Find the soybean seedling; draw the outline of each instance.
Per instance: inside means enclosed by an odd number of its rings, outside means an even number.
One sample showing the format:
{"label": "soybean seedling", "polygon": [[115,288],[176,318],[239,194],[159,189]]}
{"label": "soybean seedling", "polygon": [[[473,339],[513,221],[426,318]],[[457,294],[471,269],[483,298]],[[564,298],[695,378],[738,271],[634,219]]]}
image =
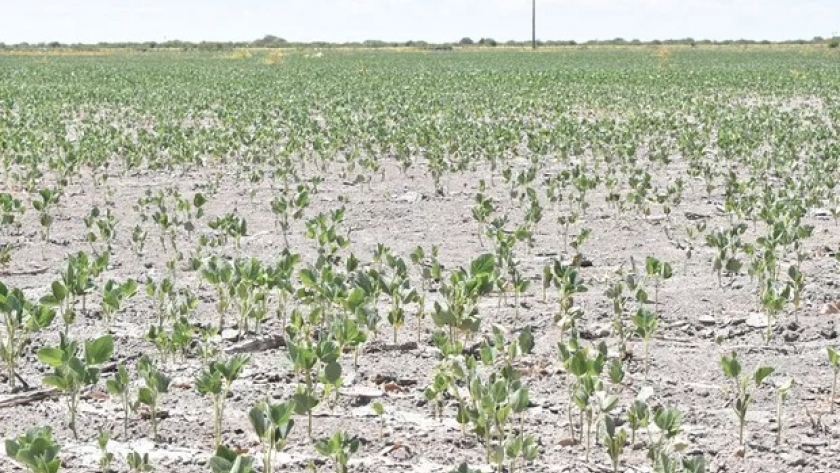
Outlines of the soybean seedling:
{"label": "soybean seedling", "polygon": [[315,343],[306,337],[299,342],[288,341],[289,354],[288,355],[294,366],[295,372],[304,376],[304,383],[298,385],[294,398],[295,414],[307,416],[307,434],[311,438],[312,431],[312,411],[320,402],[322,397],[317,394],[316,381],[313,377],[313,370],[317,371],[326,388],[339,386],[342,381],[341,375],[342,371],[341,366],[337,361],[340,354],[338,344],[331,340],[325,340]]}
{"label": "soybean seedling", "polygon": [[248,356],[238,354],[223,362],[217,361],[211,362],[206,369],[201,372],[196,380],[195,386],[198,392],[203,395],[210,395],[213,401],[214,429],[215,446],[218,447],[221,443],[222,426],[225,402],[232,384],[241,374],[246,364],[251,360]]}
{"label": "soybean seedling", "polygon": [[620,389],[621,386],[625,378],[626,374],[622,360],[618,358],[614,358],[610,363],[608,369],[608,373],[611,383],[615,386]]}
{"label": "soybean seedling", "polygon": [[80,358],[78,343],[61,335],[59,347],[47,347],[39,349],[36,356],[42,362],[53,368],[53,373],[44,377],[44,384],[54,387],[65,394],[68,409],[70,413],[69,427],[77,439],[76,419],[81,392],[86,387],[98,383],[100,372],[99,366],[111,358],[114,348],[113,338],[109,335],[85,342],[84,347],[84,356]]}
{"label": "soybean seedling", "polygon": [[840,352],[831,347],[827,347],[828,358],[833,371],[833,377],[829,402],[830,410],[833,414],[835,408],[836,390],[837,386],[838,376],[840,376]]}
{"label": "soybean seedling", "polygon": [[636,441],[636,432],[643,428],[647,428],[650,422],[650,417],[651,415],[649,405],[643,400],[637,398],[626,412],[627,424],[631,431],[630,445],[634,445]]}
{"label": "soybean seedling", "polygon": [[583,261],[583,252],[582,250],[583,246],[592,234],[592,228],[582,228],[569,245],[575,250],[572,260],[572,265],[579,267]]}
{"label": "soybean seedling", "polygon": [[647,378],[649,371],[649,342],[653,334],[656,330],[658,326],[658,319],[655,313],[641,307],[631,319],[635,326],[635,334],[640,338],[642,338],[644,347],[644,363],[645,377]]}
{"label": "soybean seedling", "polygon": [[577,322],[583,315],[582,310],[574,305],[575,295],[589,291],[577,269],[572,265],[565,265],[558,260],[543,269],[544,287],[554,285],[558,294],[558,311],[554,316],[554,321],[561,328],[560,340],[563,341],[566,332],[575,328]]}
{"label": "soybean seedling", "polygon": [[776,445],[779,446],[782,442],[783,420],[782,410],[784,402],[786,401],[791,390],[795,384],[795,380],[791,378],[777,388],[777,396],[776,401],[777,413],[777,426]]}
{"label": "soybean seedling", "polygon": [[130,409],[130,376],[124,364],[120,363],[117,367],[117,371],[114,377],[106,381],[106,388],[111,395],[119,397],[123,410],[123,437],[128,438],[128,424]]}
{"label": "soybean seedling", "polygon": [[[21,227],[21,223],[18,218],[22,216],[24,212],[24,208],[22,203],[19,199],[15,199],[10,193],[0,193],[0,232],[6,236],[10,234],[18,234]],[[6,267],[11,261],[13,245],[10,239],[0,244],[0,267]],[[8,229],[8,232],[3,230]]]}
{"label": "soybean seedling", "polygon": [[26,466],[31,473],[54,473],[58,472],[62,462],[58,456],[61,446],[54,442],[52,428],[48,426],[28,430],[24,435],[14,439],[6,439],[5,444],[5,454],[9,457]]}
{"label": "soybean seedling", "polygon": [[799,310],[801,303],[801,299],[805,286],[805,279],[803,273],[795,265],[791,265],[788,270],[788,275],[790,279],[788,286],[790,289],[791,302],[794,306],[793,310],[794,314],[795,322],[798,323],[799,317]]}
{"label": "soybean seedling", "polygon": [[658,298],[660,286],[663,281],[671,278],[673,274],[672,268],[670,264],[666,262],[663,262],[652,256],[647,256],[645,262],[646,275],[654,280],[654,304],[657,315],[659,311],[659,298]]}
{"label": "soybean seedling", "polygon": [[604,435],[603,442],[607,448],[613,467],[613,473],[619,473],[620,457],[624,450],[627,440],[627,432],[622,428],[616,432],[615,420],[608,415],[603,418]]}
{"label": "soybean seedling", "polygon": [[336,473],[348,473],[347,467],[350,457],[356,453],[360,447],[360,441],[358,437],[350,437],[346,432],[338,431],[331,437],[320,439],[315,444],[315,448],[318,453],[331,459],[333,462]]}
{"label": "soybean seedling", "polygon": [[106,325],[106,329],[110,329],[114,316],[120,311],[122,303],[126,300],[132,298],[137,292],[138,288],[137,284],[133,279],[129,279],[125,283],[120,284],[112,280],[108,280],[103,287],[102,312]]}
{"label": "soybean seedling", "polygon": [[148,232],[146,231],[138,223],[134,228],[131,235],[130,245],[133,251],[138,259],[143,255],[145,244],[148,236]]}
{"label": "soybean seedling", "polygon": [[768,280],[761,294],[761,303],[765,311],[767,322],[767,326],[765,336],[765,342],[769,344],[772,338],[774,322],[778,315],[784,308],[788,301],[790,295],[791,285],[780,286],[772,281]]}
{"label": "soybean seedling", "polygon": [[220,334],[224,329],[224,324],[225,314],[230,303],[230,295],[233,278],[234,268],[227,260],[218,258],[214,256],[208,260],[202,272],[203,278],[211,284],[216,289],[217,299],[216,308],[219,316],[218,323],[218,330]]}
{"label": "soybean seedling", "polygon": [[129,452],[126,457],[126,462],[129,468],[129,473],[140,473],[151,472],[153,469],[148,453],[141,454],[135,451]]}
{"label": "soybean seedling", "polygon": [[0,281],[0,313],[2,313],[5,327],[5,337],[0,338],[0,357],[6,366],[9,385],[14,388],[18,379],[17,368],[19,360],[34,333],[48,327],[56,316],[55,311],[45,305],[34,305],[27,301],[23,293],[18,289],[9,289]]}
{"label": "soybean seedling", "polygon": [[98,207],[94,206],[88,215],[83,218],[84,223],[88,231],[86,235],[86,241],[91,245],[91,249],[94,253],[98,254],[94,245],[99,239],[105,244],[104,251],[112,252],[112,244],[116,234],[117,219],[110,209],[106,209],[104,217]]}
{"label": "soybean seedling", "polygon": [[138,370],[145,382],[145,386],[141,387],[134,405],[135,410],[141,405],[148,407],[149,411],[152,429],[152,440],[156,441],[158,437],[158,421],[157,417],[160,397],[162,393],[167,393],[172,380],[159,371],[148,357],[144,356],[138,362]]}
{"label": "soybean seedling", "polygon": [[[225,446],[220,445],[216,450],[215,455],[210,458],[209,464],[213,473],[254,473],[253,462],[253,457],[240,454],[236,451]],[[263,473],[270,473],[271,470],[267,470]]]}
{"label": "soybean seedling", "polygon": [[[604,391],[600,379],[606,362],[607,350],[606,344],[602,343],[591,354],[589,349],[580,344],[577,334],[573,332],[573,336],[569,339],[568,343],[557,343],[558,353],[566,371],[574,377],[568,387],[569,402],[568,407],[568,418],[571,439],[575,439],[575,430],[573,416],[573,407],[577,406],[580,412],[580,421],[581,425],[579,441],[583,441],[583,420],[585,413],[590,413],[587,419],[591,420],[592,407],[590,403],[590,398],[594,398],[597,391]],[[587,457],[589,452],[587,447]]]}
{"label": "soybean seedling", "polygon": [[724,355],[721,359],[720,364],[726,377],[732,379],[735,390],[735,397],[732,403],[732,407],[736,414],[739,420],[739,441],[740,445],[744,446],[744,429],[746,421],[746,417],[753,395],[750,389],[750,383],[752,380],[754,388],[758,388],[766,378],[773,373],[774,368],[766,366],[760,367],[756,369],[752,377],[741,375],[742,369],[737,357],[737,353],[734,352],[728,357]]}
{"label": "soybean seedling", "polygon": [[285,403],[273,404],[263,401],[254,406],[249,413],[249,419],[262,445],[263,472],[271,472],[273,463],[272,457],[274,452],[281,452],[285,447],[291,431],[295,424],[292,418],[294,411],[293,403]]}
{"label": "soybean seedling", "polygon": [[235,211],[219,217],[209,222],[208,226],[217,233],[220,238],[225,239],[228,237],[233,237],[236,252],[239,253],[241,240],[242,237],[247,236],[247,223],[244,217],[239,216]]}
{"label": "soybean seedling", "polygon": [[[670,451],[674,450],[675,444],[675,440],[682,431],[683,414],[675,408],[659,407],[652,414],[653,423],[657,428],[660,433],[659,438],[654,441],[649,450],[649,458],[653,459],[655,466],[663,467],[662,463],[665,461]],[[665,469],[664,471],[674,471]]]}
{"label": "soybean seedling", "polygon": [[275,216],[275,226],[280,226],[283,236],[285,249],[289,247],[288,236],[291,226],[290,217],[295,221],[303,218],[305,209],[310,205],[309,189],[304,183],[297,186],[297,192],[293,195],[289,192],[276,197],[271,203],[271,209]]}
{"label": "soybean seedling", "polygon": [[372,405],[372,409],[379,419],[379,437],[380,439],[384,438],[384,416],[385,410],[383,405],[379,402],[374,402]]}
{"label": "soybean seedling", "polygon": [[[50,229],[54,222],[54,218],[51,212],[53,207],[59,203],[61,192],[59,189],[44,188],[38,191],[39,200],[33,200],[32,204],[34,209],[39,212],[39,222],[43,228],[42,233],[42,240],[46,245],[50,240]],[[45,246],[42,247],[42,256],[46,259]]]}
{"label": "soybean seedling", "polygon": [[101,455],[99,462],[101,473],[111,473],[111,465],[114,459],[114,454],[108,451],[107,447],[110,440],[110,432],[101,429],[97,438],[97,442]]}
{"label": "soybean seedling", "polygon": [[475,197],[475,205],[472,209],[472,213],[473,219],[478,223],[478,229],[477,233],[479,242],[482,248],[484,245],[482,234],[484,233],[487,220],[495,210],[492,198],[484,194],[486,186],[484,180],[480,180],[478,193]]}

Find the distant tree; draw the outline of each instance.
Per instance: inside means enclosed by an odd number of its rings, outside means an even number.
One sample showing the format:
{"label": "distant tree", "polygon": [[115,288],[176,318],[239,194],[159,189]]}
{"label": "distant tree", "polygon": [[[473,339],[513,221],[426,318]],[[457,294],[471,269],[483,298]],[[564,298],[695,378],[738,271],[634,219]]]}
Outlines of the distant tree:
{"label": "distant tree", "polygon": [[379,40],[367,40],[362,44],[364,47],[377,48],[385,47],[389,46],[388,44],[383,41]]}
{"label": "distant tree", "polygon": [[481,45],[494,47],[498,45],[497,41],[491,38],[481,38],[478,44]]}
{"label": "distant tree", "polygon": [[474,42],[471,38],[467,37],[463,37],[459,42],[460,45],[472,45],[475,43]]}
{"label": "distant tree", "polygon": [[285,39],[272,35],[266,35],[262,38],[254,41],[253,40],[252,45],[256,47],[280,47],[285,45],[288,43]]}
{"label": "distant tree", "polygon": [[836,39],[835,39],[830,42],[829,41],[828,47],[832,49],[835,49],[840,48],[840,40]]}

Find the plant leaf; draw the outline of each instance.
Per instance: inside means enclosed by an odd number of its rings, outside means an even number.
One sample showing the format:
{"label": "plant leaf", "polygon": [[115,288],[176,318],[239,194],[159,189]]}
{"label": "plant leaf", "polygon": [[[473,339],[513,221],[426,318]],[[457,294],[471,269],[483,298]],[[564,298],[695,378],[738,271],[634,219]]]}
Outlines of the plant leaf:
{"label": "plant leaf", "polygon": [[114,349],[114,341],[112,335],[106,335],[96,339],[85,343],[85,359],[88,365],[98,365],[107,361],[112,357]]}

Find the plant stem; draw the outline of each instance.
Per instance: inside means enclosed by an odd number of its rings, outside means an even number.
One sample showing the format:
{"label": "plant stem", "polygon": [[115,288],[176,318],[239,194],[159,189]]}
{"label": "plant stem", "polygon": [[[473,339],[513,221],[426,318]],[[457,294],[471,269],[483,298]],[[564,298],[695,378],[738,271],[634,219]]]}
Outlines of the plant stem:
{"label": "plant stem", "polygon": [[658,316],[659,310],[658,297],[659,289],[659,277],[655,278],[655,312]]}
{"label": "plant stem", "polygon": [[153,435],[153,439],[152,437],[153,442],[156,442],[158,437],[157,420],[157,414],[156,403],[154,403],[150,406],[151,420]]}
{"label": "plant stem", "polygon": [[585,458],[587,463],[589,462],[591,446],[591,430],[592,416],[591,411],[587,411],[587,428],[586,437]]}
{"label": "plant stem", "polygon": [[78,436],[76,424],[77,410],[78,406],[79,396],[78,390],[72,390],[69,395],[68,401],[68,405],[70,412],[70,419],[69,426],[73,434],[75,439],[78,439]]}
{"label": "plant stem", "polygon": [[575,436],[575,433],[573,419],[573,413],[572,411],[574,391],[571,388],[569,398],[568,419],[571,439],[574,440]]}

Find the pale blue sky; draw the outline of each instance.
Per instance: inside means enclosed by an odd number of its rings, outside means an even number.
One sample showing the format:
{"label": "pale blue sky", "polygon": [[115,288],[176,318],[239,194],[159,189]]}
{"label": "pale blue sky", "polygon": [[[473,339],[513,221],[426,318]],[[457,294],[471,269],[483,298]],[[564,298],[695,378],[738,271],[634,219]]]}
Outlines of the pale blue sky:
{"label": "pale blue sky", "polygon": [[[253,40],[269,33],[293,41],[323,40],[337,42],[373,39],[396,40],[456,41],[462,37],[526,40],[530,38],[530,0],[153,0],[0,0],[0,43],[58,41],[67,42],[197,40]],[[572,39],[577,40],[622,38],[643,40],[692,37],[699,39],[809,39],[817,35],[827,37],[840,30],[840,0],[538,0],[538,38],[543,39]]]}

